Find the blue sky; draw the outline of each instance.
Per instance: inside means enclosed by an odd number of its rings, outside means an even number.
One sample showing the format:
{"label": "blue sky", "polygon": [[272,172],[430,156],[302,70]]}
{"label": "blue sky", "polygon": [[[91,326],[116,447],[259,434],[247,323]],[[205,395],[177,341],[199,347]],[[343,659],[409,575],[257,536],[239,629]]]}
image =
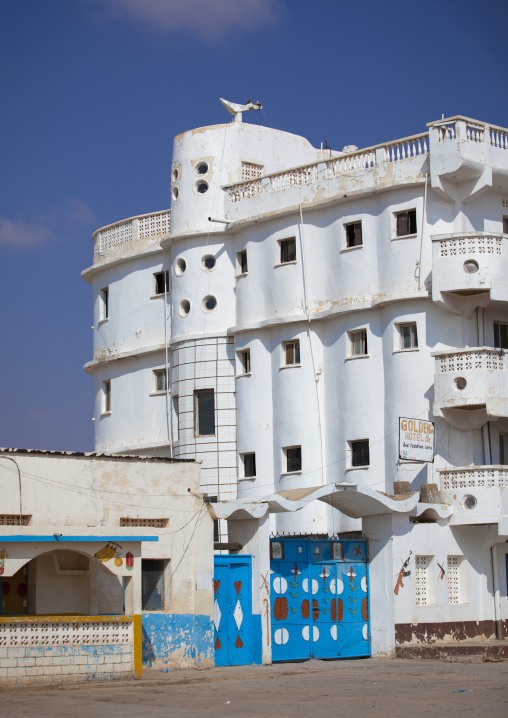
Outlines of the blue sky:
{"label": "blue sky", "polygon": [[[242,102],[251,96],[260,101],[272,126],[306,136],[316,147],[325,137],[334,150],[350,143],[362,147],[424,131],[427,122],[458,113],[508,127],[507,59],[505,50],[508,3],[490,0],[484,2],[433,0],[427,2],[304,0],[1,0],[0,11],[1,162],[0,167],[0,291],[2,330],[0,337],[0,446],[78,450],[93,450],[92,381],[81,369],[92,353],[92,292],[79,273],[92,263],[92,232],[100,226],[124,218],[169,207],[172,137],[190,128],[230,121],[218,97]],[[245,119],[266,125],[264,114],[250,113]]]}

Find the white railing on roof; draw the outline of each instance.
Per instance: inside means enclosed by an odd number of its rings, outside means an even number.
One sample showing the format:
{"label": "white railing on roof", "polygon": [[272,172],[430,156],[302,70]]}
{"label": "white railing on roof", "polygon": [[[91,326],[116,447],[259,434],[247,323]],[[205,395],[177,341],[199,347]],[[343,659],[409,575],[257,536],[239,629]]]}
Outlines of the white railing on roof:
{"label": "white railing on roof", "polygon": [[447,490],[481,488],[508,487],[508,466],[493,466],[460,467],[443,469],[438,469],[441,481],[441,490]]}
{"label": "white railing on roof", "polygon": [[457,116],[432,123],[428,125],[436,131],[438,143],[446,142],[450,140],[459,139],[465,140],[477,143],[485,143],[497,148],[504,149],[508,149],[508,129],[470,119],[462,116]]}
{"label": "white railing on roof", "polygon": [[289,189],[296,186],[308,185],[318,180],[320,173],[328,180],[337,177],[377,167],[384,164],[397,162],[428,154],[429,133],[422,133],[413,136],[363,149],[289,169],[281,172],[264,175],[254,180],[250,180],[224,187],[230,202],[235,202],[261,196],[264,186],[268,184],[268,192],[277,192]]}
{"label": "white railing on roof", "polygon": [[116,247],[128,244],[138,239],[142,239],[160,237],[169,235],[171,230],[170,221],[171,209],[158,212],[141,215],[118,222],[104,227],[96,231],[93,236],[94,244],[94,255],[97,257]]}

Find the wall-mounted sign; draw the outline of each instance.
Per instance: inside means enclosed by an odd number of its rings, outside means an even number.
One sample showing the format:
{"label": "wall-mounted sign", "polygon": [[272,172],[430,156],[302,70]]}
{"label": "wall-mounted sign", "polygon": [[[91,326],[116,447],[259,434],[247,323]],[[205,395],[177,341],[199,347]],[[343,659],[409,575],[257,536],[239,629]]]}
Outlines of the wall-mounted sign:
{"label": "wall-mounted sign", "polygon": [[433,462],[434,456],[434,422],[425,421],[417,419],[403,418],[399,417],[399,459],[421,462]]}

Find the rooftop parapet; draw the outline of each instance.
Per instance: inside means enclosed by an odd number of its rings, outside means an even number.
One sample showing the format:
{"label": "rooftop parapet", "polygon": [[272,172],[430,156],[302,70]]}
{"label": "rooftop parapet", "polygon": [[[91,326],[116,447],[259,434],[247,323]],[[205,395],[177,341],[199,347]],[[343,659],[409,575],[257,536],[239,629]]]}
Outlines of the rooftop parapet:
{"label": "rooftop parapet", "polygon": [[106,226],[99,229],[93,234],[94,248],[94,266],[102,264],[111,260],[151,249],[160,249],[160,239],[171,235],[171,209],[136,216]]}

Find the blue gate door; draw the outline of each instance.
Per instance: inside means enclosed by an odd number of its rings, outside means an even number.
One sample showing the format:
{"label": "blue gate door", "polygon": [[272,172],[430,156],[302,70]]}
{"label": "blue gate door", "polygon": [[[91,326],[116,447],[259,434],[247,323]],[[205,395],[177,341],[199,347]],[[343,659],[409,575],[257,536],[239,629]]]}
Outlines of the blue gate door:
{"label": "blue gate door", "polygon": [[321,658],[357,657],[370,655],[370,645],[368,611],[367,545],[364,540],[317,540],[305,538],[272,539],[271,554],[272,660],[277,661],[305,659],[310,657]]}
{"label": "blue gate door", "polygon": [[252,556],[240,555],[227,555],[223,556],[215,556],[214,565],[214,644],[215,665],[219,666],[252,664],[253,660],[252,617],[252,585],[251,581],[252,563]]}

